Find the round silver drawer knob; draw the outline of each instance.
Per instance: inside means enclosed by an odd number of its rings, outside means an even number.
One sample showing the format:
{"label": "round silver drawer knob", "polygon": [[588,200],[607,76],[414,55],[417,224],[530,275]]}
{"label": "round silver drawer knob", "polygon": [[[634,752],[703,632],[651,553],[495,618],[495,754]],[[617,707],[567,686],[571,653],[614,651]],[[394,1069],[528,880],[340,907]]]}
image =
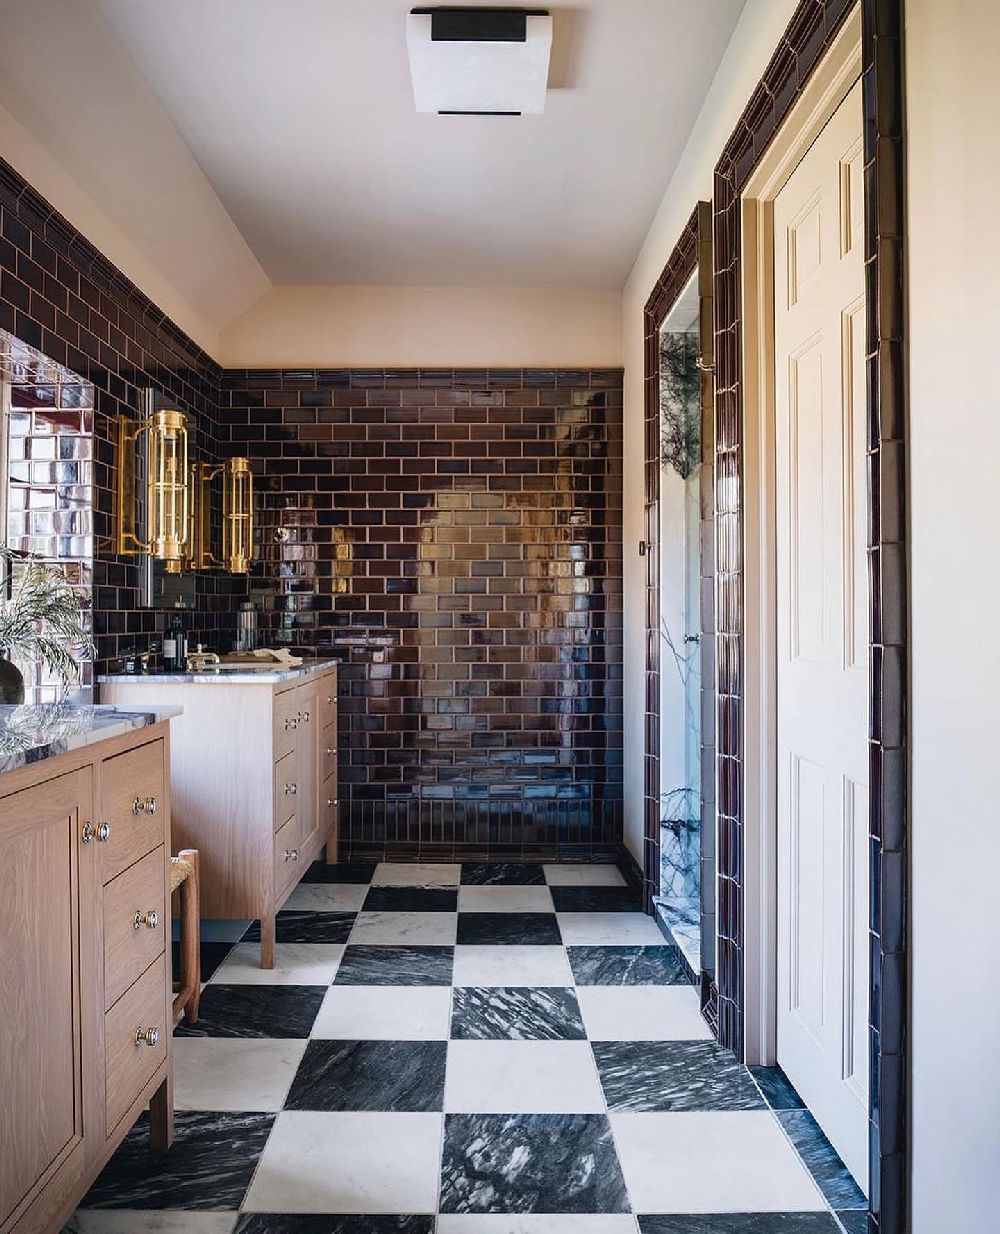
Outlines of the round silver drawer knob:
{"label": "round silver drawer knob", "polygon": [[284,787],[284,791],[286,795],[297,795],[297,784],[290,784],[286,783]]}
{"label": "round silver drawer knob", "polygon": [[96,838],[98,841],[103,843],[109,840],[111,832],[110,824],[106,821],[103,821],[98,827],[96,831]]}
{"label": "round silver drawer knob", "polygon": [[135,1041],[137,1047],[144,1045],[154,1047],[158,1044],[159,1036],[159,1029],[156,1027],[151,1027],[144,1029],[140,1026],[136,1028]]}
{"label": "round silver drawer knob", "polygon": [[298,858],[298,849],[285,849],[285,861],[296,861]]}
{"label": "round silver drawer knob", "polygon": [[158,914],[156,910],[149,910],[144,913],[140,910],[136,910],[133,922],[133,929],[138,930],[144,925],[150,929],[156,929],[158,925]]}
{"label": "round silver drawer knob", "polygon": [[96,834],[96,830],[91,822],[86,821],[82,830],[81,841],[85,844],[90,843],[94,838]]}

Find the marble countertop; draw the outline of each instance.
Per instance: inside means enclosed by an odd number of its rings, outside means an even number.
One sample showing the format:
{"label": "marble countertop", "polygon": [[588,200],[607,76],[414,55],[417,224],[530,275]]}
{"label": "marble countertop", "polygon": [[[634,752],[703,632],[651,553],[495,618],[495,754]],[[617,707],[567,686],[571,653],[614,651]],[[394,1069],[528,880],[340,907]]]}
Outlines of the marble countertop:
{"label": "marble countertop", "polygon": [[0,705],[0,773],[11,771],[175,717],[184,710],[178,706],[164,706],[125,708],[113,706],[66,703]]}
{"label": "marble countertop", "polygon": [[191,672],[152,671],[144,673],[99,675],[97,680],[100,685],[127,684],[246,684],[250,683],[277,684],[307,677],[336,667],[339,662],[335,659],[307,660],[300,666],[284,669],[277,667],[252,668],[244,664],[226,663]]}

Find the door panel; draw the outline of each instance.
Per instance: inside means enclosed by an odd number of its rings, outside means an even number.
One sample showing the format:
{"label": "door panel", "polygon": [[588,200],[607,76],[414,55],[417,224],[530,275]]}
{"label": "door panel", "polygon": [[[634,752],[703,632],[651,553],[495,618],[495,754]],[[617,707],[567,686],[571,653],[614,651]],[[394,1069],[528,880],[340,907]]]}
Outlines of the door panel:
{"label": "door panel", "polygon": [[776,549],[778,980],[777,1059],[861,1185],[867,1186],[868,788],[868,616],[863,247],[860,86],[855,86],[774,201]]}
{"label": "door panel", "polygon": [[[84,1060],[94,1052],[94,972],[91,939],[81,936],[79,925],[80,893],[93,897],[94,853],[82,845],[83,826],[92,819],[92,776],[88,768],[0,800],[0,920],[0,996],[5,1010],[0,1025],[0,1143],[4,1144],[0,1168],[0,1227],[29,1200],[33,1192],[59,1170],[82,1173],[85,1133],[92,1117]],[[87,865],[86,877],[81,878],[81,861]]]}

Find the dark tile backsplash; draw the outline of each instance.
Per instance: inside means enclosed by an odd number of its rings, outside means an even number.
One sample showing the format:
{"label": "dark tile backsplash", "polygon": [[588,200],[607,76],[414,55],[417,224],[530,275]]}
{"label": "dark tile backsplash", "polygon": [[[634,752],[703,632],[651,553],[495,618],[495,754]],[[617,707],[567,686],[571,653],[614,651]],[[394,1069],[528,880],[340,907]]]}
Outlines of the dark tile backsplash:
{"label": "dark tile backsplash", "polygon": [[[95,475],[93,617],[99,669],[134,646],[144,650],[161,630],[165,614],[138,606],[139,571],[135,559],[115,556],[112,542],[115,474],[113,419],[119,414],[138,415],[144,388],[156,387],[193,418],[192,446],[211,459],[217,456],[219,433],[216,423],[221,369],[11,168],[0,158],[0,326],[95,386],[94,445]],[[245,581],[207,573],[199,578],[197,609],[185,617],[193,636],[209,642],[230,636],[235,596],[245,592]]]}
{"label": "dark tile backsplash", "polygon": [[617,370],[447,370],[229,371],[223,375],[221,419],[235,450],[253,457],[263,495],[262,556],[250,583],[267,607],[262,619],[270,641],[341,658],[341,834],[351,856],[594,855],[615,850],[621,837],[621,372]]}

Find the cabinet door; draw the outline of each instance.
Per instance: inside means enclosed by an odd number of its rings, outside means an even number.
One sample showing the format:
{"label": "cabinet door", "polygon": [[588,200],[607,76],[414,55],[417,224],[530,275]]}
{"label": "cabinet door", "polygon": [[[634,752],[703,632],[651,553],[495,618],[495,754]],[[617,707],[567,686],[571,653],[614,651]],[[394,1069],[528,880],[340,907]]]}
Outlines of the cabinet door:
{"label": "cabinet door", "polygon": [[299,724],[297,731],[298,789],[296,803],[299,820],[299,840],[303,851],[309,850],[318,835],[320,818],[318,801],[319,699],[317,682],[307,682],[296,689]]}
{"label": "cabinet door", "polygon": [[[95,944],[99,899],[95,842],[90,838],[93,819],[93,785],[91,768],[85,768],[0,799],[0,996],[4,1009],[0,1027],[0,1227],[8,1229],[29,1210],[38,1190],[61,1175],[70,1187],[84,1165],[85,1141],[102,1135],[103,1125],[95,1123],[95,1078],[89,1066],[95,1054],[100,977]],[[26,1224],[40,1228],[45,1218],[32,1216]]]}

